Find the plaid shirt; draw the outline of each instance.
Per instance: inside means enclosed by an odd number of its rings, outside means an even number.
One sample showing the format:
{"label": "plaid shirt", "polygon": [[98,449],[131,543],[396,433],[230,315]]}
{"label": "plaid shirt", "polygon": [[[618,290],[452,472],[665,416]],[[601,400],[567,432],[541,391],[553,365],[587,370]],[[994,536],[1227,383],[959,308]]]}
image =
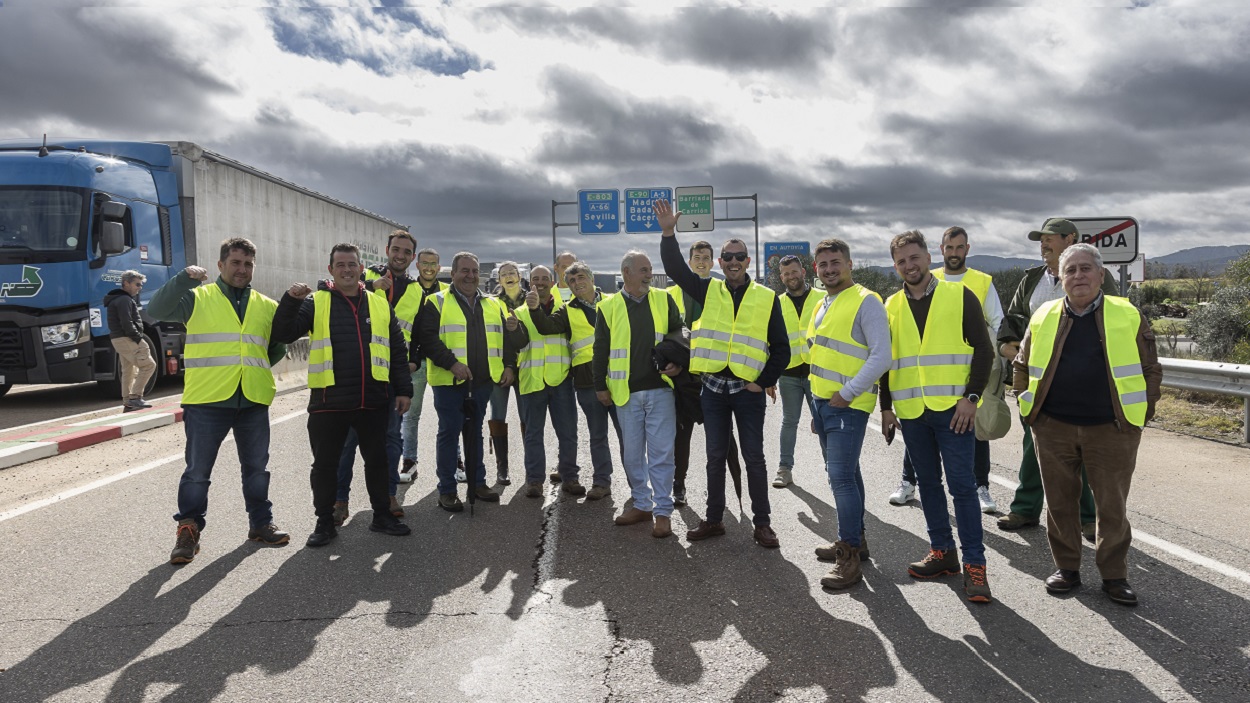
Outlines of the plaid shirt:
{"label": "plaid shirt", "polygon": [[702,376],[704,388],[712,392],[732,394],[737,393],[743,390],[748,383],[741,379],[732,378],[710,374],[705,374]]}

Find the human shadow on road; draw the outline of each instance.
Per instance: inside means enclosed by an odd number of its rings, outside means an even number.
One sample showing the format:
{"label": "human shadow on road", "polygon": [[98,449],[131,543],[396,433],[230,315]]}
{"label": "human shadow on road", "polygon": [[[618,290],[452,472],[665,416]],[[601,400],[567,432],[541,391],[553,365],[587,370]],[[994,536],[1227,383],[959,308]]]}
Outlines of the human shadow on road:
{"label": "human shadow on road", "polygon": [[131,663],[156,642],[184,622],[192,606],[201,600],[255,549],[254,545],[245,543],[201,568],[184,581],[162,593],[162,589],[180,570],[164,562],[154,567],[116,598],[96,611],[71,624],[58,636],[0,675],[6,701],[39,701],[111,674]]}

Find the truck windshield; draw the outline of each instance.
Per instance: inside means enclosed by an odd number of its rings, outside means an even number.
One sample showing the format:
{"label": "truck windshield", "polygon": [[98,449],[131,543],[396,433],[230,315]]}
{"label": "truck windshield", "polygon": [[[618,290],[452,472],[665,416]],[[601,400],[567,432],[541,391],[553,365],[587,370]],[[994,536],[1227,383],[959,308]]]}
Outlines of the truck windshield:
{"label": "truck windshield", "polygon": [[85,256],[86,218],[84,204],[84,191],[78,189],[24,186],[20,187],[0,187],[0,263],[10,262],[15,258],[27,259],[33,254],[42,254],[58,260],[82,251]]}

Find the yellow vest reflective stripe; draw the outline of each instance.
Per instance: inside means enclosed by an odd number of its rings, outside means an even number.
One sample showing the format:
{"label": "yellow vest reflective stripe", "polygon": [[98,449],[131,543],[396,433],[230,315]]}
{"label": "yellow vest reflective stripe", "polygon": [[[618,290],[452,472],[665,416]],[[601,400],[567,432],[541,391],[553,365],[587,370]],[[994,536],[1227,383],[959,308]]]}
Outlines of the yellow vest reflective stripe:
{"label": "yellow vest reflective stripe", "polygon": [[[569,347],[572,354],[571,366],[576,367],[591,361],[593,356],[593,346],[595,335],[595,327],[590,322],[586,311],[578,306],[569,305],[567,314],[570,328]],[[597,304],[602,305],[603,299]]]}
{"label": "yellow vest reflective stripe", "polygon": [[769,355],[767,331],[775,296],[772,290],[750,280],[736,313],[731,295],[726,284],[717,278],[709,282],[702,316],[691,335],[691,373],[717,373],[727,368],[737,377],[748,382],[754,381],[763,370]]}
{"label": "yellow vest reflective stripe", "polygon": [[[571,364],[571,356],[568,338],[564,334],[548,335],[540,335],[533,323],[532,314],[527,305],[516,308],[516,316],[525,326],[529,334],[530,341],[518,354],[519,393],[523,395],[539,391],[545,386],[557,386],[567,378]],[[553,313],[557,308],[553,305]]]}
{"label": "yellow vest reflective stripe", "polygon": [[[1139,311],[1125,298],[1104,295],[1102,302],[1105,333],[1103,343],[1104,351],[1122,411],[1129,422],[1138,427],[1144,426],[1148,406],[1145,380],[1136,340],[1141,321]],[[1031,334],[1028,389],[1019,396],[1020,413],[1026,418],[1031,414],[1038,385],[1052,361],[1059,323],[1063,316],[1064,298],[1044,304],[1031,318],[1029,328]]]}
{"label": "yellow vest reflective stripe", "polygon": [[[405,341],[410,343],[412,339],[414,320],[424,300],[424,291],[416,281],[411,281],[407,287],[401,299],[394,304],[393,308],[397,323],[403,333]],[[365,275],[366,280],[370,281],[382,278],[382,276],[371,269],[367,269]],[[387,290],[374,290],[373,293],[390,303]]]}
{"label": "yellow vest reflective stripe", "polygon": [[821,303],[821,297],[809,289],[801,313],[796,313],[794,306],[788,298],[788,293],[784,292],[777,296],[779,300],[789,339],[791,356],[787,369],[794,368],[810,361],[808,347],[805,339],[813,312]]}
{"label": "yellow vest reflective stripe", "polygon": [[[972,291],[984,308],[985,301],[992,283],[992,277],[986,273],[972,269],[965,269],[965,272],[959,282]],[[945,270],[942,266],[930,272],[941,281],[945,281]]]}
{"label": "yellow vest reflective stripe", "polygon": [[685,317],[685,313],[684,298],[682,290],[679,285],[672,285],[665,289],[675,302],[679,313],[684,323]]}
{"label": "yellow vest reflective stripe", "polygon": [[[868,347],[854,340],[852,330],[858,311],[869,296],[880,298],[876,293],[860,285],[856,284],[839,293],[822,317],[820,326],[816,327],[814,316],[809,322],[805,336],[810,360],[809,378],[813,395],[827,401],[861,370],[869,355]],[[851,407],[871,414],[876,405],[878,388],[875,382],[870,390],[855,397],[851,403]]]}
{"label": "yellow vest reflective stripe", "polygon": [[235,308],[217,284],[213,283],[195,288],[193,313],[187,322],[184,355],[185,374],[183,404],[204,404],[229,400],[241,386],[245,398],[257,404],[271,405],[276,389],[268,358],[269,339],[277,303],[253,289],[250,293],[244,319],[240,322]]}
{"label": "yellow vest reflective stripe", "polygon": [[[607,378],[607,385],[614,405],[623,406],[629,399],[629,381],[631,330],[625,297],[619,294],[610,297],[599,304],[598,313],[603,316],[609,331],[609,358]],[[647,298],[654,324],[654,343],[658,344],[663,340],[667,332],[670,296],[665,291],[650,288]],[[673,381],[666,376],[661,376],[668,386],[673,387]]]}
{"label": "yellow vest reflective stripe", "polygon": [[[458,300],[445,300],[457,294],[449,290],[443,290],[433,296],[430,301],[439,315],[439,338],[461,364],[468,365],[467,350],[467,321]],[[504,321],[503,303],[493,297],[480,295],[476,303],[482,307],[490,375],[496,384],[501,378],[503,370],[503,343]],[[454,374],[427,359],[426,363],[428,384],[435,386],[450,386],[456,383]]]}
{"label": "yellow vest reflective stripe", "polygon": [[[310,337],[308,388],[323,388],[335,385],[333,355],[330,334],[330,312],[333,292],[323,290],[315,292],[313,297],[314,309],[313,327]],[[369,307],[369,359],[372,379],[388,384],[390,378],[390,328],[391,308],[385,299],[372,295],[364,295],[364,299]]]}
{"label": "yellow vest reflective stripe", "polygon": [[887,299],[886,306],[891,328],[893,361],[888,376],[894,411],[900,419],[917,419],[926,408],[941,412],[952,407],[965,392],[970,375],[973,349],[963,338],[963,312],[964,288],[961,284],[939,281],[933,295],[923,338],[912,315],[905,290],[901,290]]}

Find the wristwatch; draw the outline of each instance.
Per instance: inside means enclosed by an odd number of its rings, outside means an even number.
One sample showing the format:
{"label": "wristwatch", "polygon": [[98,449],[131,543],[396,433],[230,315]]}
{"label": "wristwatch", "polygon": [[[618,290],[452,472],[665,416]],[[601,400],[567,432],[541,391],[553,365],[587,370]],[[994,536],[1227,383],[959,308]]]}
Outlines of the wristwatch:
{"label": "wristwatch", "polygon": [[969,393],[964,397],[973,403],[974,405],[978,403],[981,397],[979,394]]}

